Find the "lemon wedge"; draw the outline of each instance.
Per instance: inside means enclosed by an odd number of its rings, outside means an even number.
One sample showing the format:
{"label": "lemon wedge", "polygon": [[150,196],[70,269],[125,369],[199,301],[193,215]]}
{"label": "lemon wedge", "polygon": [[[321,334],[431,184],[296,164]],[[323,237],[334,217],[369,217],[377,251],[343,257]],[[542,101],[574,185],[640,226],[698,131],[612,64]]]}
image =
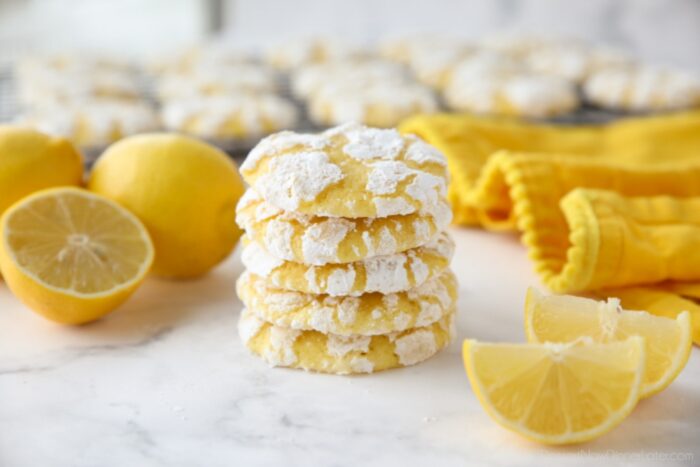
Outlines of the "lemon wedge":
{"label": "lemon wedge", "polygon": [[527,295],[525,310],[525,325],[528,342],[564,342],[573,341],[582,336],[590,336],[594,341],[603,343],[622,340],[635,335],[644,337],[646,341],[647,363],[641,397],[648,397],[666,388],[678,375],[687,363],[692,345],[692,332],[689,312],[683,312],[674,319],[652,315],[646,312],[621,310],[619,300],[613,298],[601,302],[585,298],[563,295],[552,295],[546,296],[531,288]]}
{"label": "lemon wedge", "polygon": [[149,235],[142,223],[130,212],[113,201],[77,188],[53,188],[35,193],[19,201],[7,210],[0,221],[0,269],[9,287],[15,295],[27,305],[50,320],[68,324],[78,324],[95,320],[112,310],[126,299],[144,279],[154,259],[154,251]]}
{"label": "lemon wedge", "polygon": [[628,340],[605,344],[596,343],[589,339],[567,344],[515,344],[483,343],[467,339],[462,347],[466,370],[473,389],[483,407],[496,422],[513,431],[532,440],[549,444],[568,444],[586,441],[604,434],[622,422],[633,409],[638,400],[645,370],[645,353],[644,338],[631,336]]}

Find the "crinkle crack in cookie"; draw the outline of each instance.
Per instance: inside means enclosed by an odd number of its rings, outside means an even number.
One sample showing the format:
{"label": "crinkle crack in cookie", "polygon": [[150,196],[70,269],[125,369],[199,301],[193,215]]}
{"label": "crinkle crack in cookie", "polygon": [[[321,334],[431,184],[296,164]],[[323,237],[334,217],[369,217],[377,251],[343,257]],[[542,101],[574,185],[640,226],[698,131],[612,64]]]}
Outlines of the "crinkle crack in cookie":
{"label": "crinkle crack in cookie", "polygon": [[239,334],[246,347],[254,353],[260,355],[269,365],[297,368],[313,371],[338,374],[369,373],[394,368],[413,365],[426,360],[448,345],[453,335],[454,313],[449,313],[440,320],[428,326],[415,328],[401,332],[371,336],[342,336],[331,334],[323,334],[317,331],[303,331],[275,326],[262,320],[252,313],[244,309],[241,314],[238,325]]}
{"label": "crinkle crack in cookie", "polygon": [[248,310],[262,319],[281,327],[304,330],[311,330],[340,335],[376,335],[429,325],[439,320],[453,309],[456,301],[457,285],[455,275],[450,270],[412,290],[392,294],[370,293],[355,297],[350,296],[336,297],[325,295],[317,295],[272,288],[260,277],[248,272],[243,273],[237,282],[237,291]]}
{"label": "crinkle crack in cookie", "polygon": [[442,273],[448,267],[454,251],[454,244],[447,234],[442,233],[425,245],[396,254],[370,257],[357,262],[341,264],[330,263],[322,266],[317,266],[282,260],[270,254],[256,242],[248,241],[242,253],[242,261],[246,268],[253,273],[264,278],[271,286],[287,290],[336,296],[356,296],[364,293],[377,292],[388,294],[407,290],[420,285]]}
{"label": "crinkle crack in cookie", "polygon": [[244,194],[237,207],[237,221],[250,237],[272,255],[284,260],[314,265],[355,262],[373,256],[394,254],[425,244],[450,223],[453,215],[446,200],[440,200],[429,215],[417,213],[379,218],[354,219],[331,217],[318,217],[282,210],[264,201],[252,188]]}
{"label": "crinkle crack in cookie", "polygon": [[282,209],[313,215],[353,218],[366,217],[382,217],[417,213],[431,213],[442,203],[445,196],[448,179],[446,159],[438,150],[413,135],[402,136],[395,130],[370,128],[357,124],[345,124],[318,134],[300,134],[292,132],[281,132],[263,139],[251,152],[241,167],[244,178],[266,201]]}

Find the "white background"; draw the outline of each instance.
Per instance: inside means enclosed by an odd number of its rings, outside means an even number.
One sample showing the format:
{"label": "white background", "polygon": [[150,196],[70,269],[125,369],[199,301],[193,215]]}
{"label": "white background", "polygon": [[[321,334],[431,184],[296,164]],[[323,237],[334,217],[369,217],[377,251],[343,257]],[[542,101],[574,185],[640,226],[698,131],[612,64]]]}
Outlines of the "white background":
{"label": "white background", "polygon": [[[293,37],[320,34],[338,35],[357,42],[370,42],[389,35],[423,32],[438,32],[470,38],[475,38],[501,31],[526,31],[560,33],[624,47],[653,62],[668,63],[700,70],[700,1],[690,0],[378,0],[224,0],[226,35],[247,46],[261,48]],[[204,38],[207,34],[207,0],[0,0],[0,59],[9,58],[29,49],[57,49],[74,48],[103,50],[126,56],[152,56]]]}

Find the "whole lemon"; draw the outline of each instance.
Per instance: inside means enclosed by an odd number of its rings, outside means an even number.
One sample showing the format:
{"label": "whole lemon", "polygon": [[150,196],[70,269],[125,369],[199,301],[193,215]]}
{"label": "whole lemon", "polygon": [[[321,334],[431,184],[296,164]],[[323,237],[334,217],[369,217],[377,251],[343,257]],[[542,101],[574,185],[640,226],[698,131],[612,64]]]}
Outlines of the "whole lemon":
{"label": "whole lemon", "polygon": [[228,256],[242,234],[235,222],[235,207],[245,188],[234,162],[218,149],[199,140],[176,134],[159,133],[138,135],[123,139],[109,147],[98,159],[89,178],[89,189],[115,201],[132,211],[144,224],[150,233],[155,249],[155,258],[152,270],[157,275],[181,278],[193,277],[204,274]]}
{"label": "whole lemon", "polygon": [[49,136],[29,128],[11,125],[0,125],[0,214],[17,201],[34,192],[46,188],[81,184],[83,175],[83,168],[81,156],[74,146],[66,139]]}

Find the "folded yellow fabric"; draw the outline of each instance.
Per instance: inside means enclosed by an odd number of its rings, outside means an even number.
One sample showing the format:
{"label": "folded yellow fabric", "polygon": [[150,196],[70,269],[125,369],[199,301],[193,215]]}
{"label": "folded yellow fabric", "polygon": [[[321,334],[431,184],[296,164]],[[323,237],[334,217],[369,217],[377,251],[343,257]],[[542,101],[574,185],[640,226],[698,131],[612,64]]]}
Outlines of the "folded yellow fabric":
{"label": "folded yellow fabric", "polygon": [[416,133],[446,153],[453,178],[449,194],[455,210],[455,222],[462,224],[478,224],[493,230],[519,230],[544,284],[557,292],[576,293],[591,291],[620,297],[624,306],[673,316],[686,309],[692,312],[696,343],[700,343],[700,307],[691,300],[700,299],[700,111],[668,116],[627,120],[601,127],[565,127],[452,115],[422,116],[407,120],[401,127],[401,131]]}
{"label": "folded yellow fabric", "polygon": [[652,284],[668,281],[700,281],[700,197],[678,198],[667,196],[645,197],[624,197],[612,191],[582,189],[578,188],[568,193],[561,201],[561,209],[568,225],[568,244],[558,251],[549,243],[540,244],[525,238],[546,284],[555,291],[572,292],[641,284]]}
{"label": "folded yellow fabric", "polygon": [[502,151],[494,153],[482,169],[481,173],[466,195],[465,200],[471,205],[476,217],[485,227],[497,230],[518,228],[525,231],[525,225],[516,225],[519,218],[521,224],[531,217],[544,227],[559,231],[564,227],[562,214],[558,205],[560,199],[573,189],[578,187],[606,189],[630,196],[672,195],[681,197],[700,196],[700,146],[697,159],[672,163],[636,164],[618,161],[610,158],[518,153]]}
{"label": "folded yellow fabric", "polygon": [[501,150],[548,154],[564,154],[579,158],[645,165],[652,165],[695,160],[700,162],[700,111],[661,116],[627,119],[603,126],[569,126],[525,123],[509,119],[489,118],[450,114],[422,115],[407,119],[399,127],[402,132],[416,134],[437,147],[446,155],[453,180],[448,195],[455,211],[455,223],[465,225],[480,224],[480,219],[471,196],[471,191],[484,166],[493,154]]}

